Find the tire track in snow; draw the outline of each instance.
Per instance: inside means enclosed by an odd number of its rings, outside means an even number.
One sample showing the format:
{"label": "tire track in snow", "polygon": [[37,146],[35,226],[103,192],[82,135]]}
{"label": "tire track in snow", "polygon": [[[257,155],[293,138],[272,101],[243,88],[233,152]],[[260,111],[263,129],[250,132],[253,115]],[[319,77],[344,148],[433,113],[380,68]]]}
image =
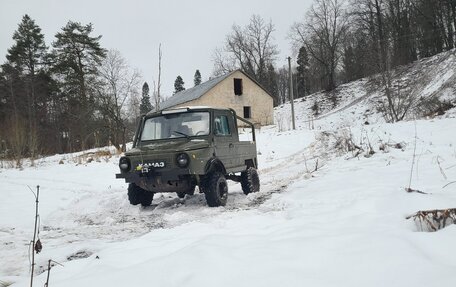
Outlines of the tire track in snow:
{"label": "tire track in snow", "polygon": [[[180,199],[174,194],[156,194],[152,204],[148,207],[131,206],[127,199],[126,190],[116,189],[97,190],[93,189],[85,190],[81,193],[80,187],[88,184],[71,181],[61,181],[67,183],[74,183],[72,190],[79,196],[68,205],[57,210],[43,219],[40,236],[47,249],[56,249],[62,246],[72,245],[89,254],[97,252],[92,246],[93,240],[105,242],[125,241],[142,235],[156,229],[171,228],[191,222],[209,222],[215,217],[226,213],[257,209],[261,212],[268,212],[272,209],[268,207],[262,210],[258,208],[271,198],[274,194],[286,191],[289,184],[307,175],[303,161],[313,161],[315,157],[309,155],[310,151],[309,146],[281,159],[276,164],[259,170],[261,185],[260,192],[245,196],[242,192],[240,184],[234,183],[229,184],[230,191],[226,207],[212,208],[207,207],[204,195],[200,193]],[[3,254],[9,257],[23,249],[22,245],[29,242],[29,233],[26,229],[15,233],[15,241],[23,243],[9,246],[7,253]],[[0,268],[1,273],[7,272],[8,275],[18,275],[24,271],[21,266],[28,260],[26,253],[16,259],[15,266]],[[64,261],[72,254],[63,254],[60,260]]]}
{"label": "tire track in snow", "polygon": [[[187,196],[183,199],[179,199],[173,194],[157,194],[151,206],[145,207],[130,206],[126,198],[126,192],[122,192],[122,196],[117,195],[122,191],[117,191],[115,196],[103,196],[99,201],[109,201],[113,204],[106,204],[100,209],[92,213],[74,211],[70,212],[63,211],[55,216],[60,222],[63,218],[67,221],[73,221],[69,228],[56,222],[51,223],[42,234],[50,239],[63,240],[69,243],[76,243],[94,239],[110,241],[120,241],[130,239],[149,232],[154,229],[171,228],[194,221],[205,221],[223,213],[254,209],[266,202],[273,194],[285,191],[288,185],[294,181],[307,175],[302,161],[307,158],[305,154],[308,147],[284,158],[277,165],[260,170],[260,175],[262,179],[261,192],[244,196],[239,184],[230,184],[230,191],[227,206],[218,208],[208,208],[206,204],[204,194],[197,193],[192,196]],[[282,171],[291,165],[295,168],[286,172]],[[93,200],[91,196],[87,196],[86,200]]]}
{"label": "tire track in snow", "polygon": [[[289,184],[300,178],[305,177],[307,173],[303,161],[317,158],[306,155],[307,147],[282,159],[279,164],[260,170],[261,188],[260,192],[246,196],[242,192],[240,184],[230,183],[228,201],[226,207],[214,208],[208,208],[203,194],[197,192],[192,196],[187,196],[183,199],[179,199],[173,194],[156,194],[151,206],[145,207],[129,206],[125,191],[122,196],[109,199],[104,199],[118,204],[111,204],[94,213],[70,214],[69,219],[73,218],[81,230],[80,240],[95,239],[123,240],[149,232],[154,229],[171,228],[194,221],[204,221],[221,214],[228,212],[253,209],[267,201],[273,194],[285,191]],[[94,225],[98,232],[83,232],[86,226],[90,231]],[[283,171],[290,167],[287,172]]]}

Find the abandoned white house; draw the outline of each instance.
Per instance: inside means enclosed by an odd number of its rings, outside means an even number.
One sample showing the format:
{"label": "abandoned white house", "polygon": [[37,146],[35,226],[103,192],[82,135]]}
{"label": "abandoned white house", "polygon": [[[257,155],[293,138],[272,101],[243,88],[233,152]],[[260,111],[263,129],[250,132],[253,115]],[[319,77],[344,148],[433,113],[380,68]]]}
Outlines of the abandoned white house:
{"label": "abandoned white house", "polygon": [[177,93],[160,104],[160,110],[189,106],[209,106],[221,108],[232,108],[238,115],[247,119],[255,124],[266,125],[273,123],[273,98],[262,86],[251,77],[240,70],[236,70],[228,74],[211,79],[192,88]]}

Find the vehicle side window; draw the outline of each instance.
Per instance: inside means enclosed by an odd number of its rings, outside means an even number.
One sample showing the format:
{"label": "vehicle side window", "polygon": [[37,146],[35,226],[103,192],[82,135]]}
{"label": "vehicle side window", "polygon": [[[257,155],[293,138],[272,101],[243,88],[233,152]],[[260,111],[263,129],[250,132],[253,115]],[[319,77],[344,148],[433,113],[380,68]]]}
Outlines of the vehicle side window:
{"label": "vehicle side window", "polygon": [[231,135],[229,124],[227,116],[222,115],[220,116],[216,116],[215,119],[215,135],[224,136]]}

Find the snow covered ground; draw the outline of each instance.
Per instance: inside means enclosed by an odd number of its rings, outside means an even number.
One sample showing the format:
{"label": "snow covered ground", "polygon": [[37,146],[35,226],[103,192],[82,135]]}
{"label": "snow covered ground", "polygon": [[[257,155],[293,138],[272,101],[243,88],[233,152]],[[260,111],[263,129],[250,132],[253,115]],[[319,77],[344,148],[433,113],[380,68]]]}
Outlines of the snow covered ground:
{"label": "snow covered ground", "polygon": [[[43,286],[46,279],[45,267],[49,258],[64,265],[53,267],[50,280],[51,286],[319,286],[452,286],[456,281],[456,251],[453,247],[456,236],[456,224],[435,232],[422,232],[418,224],[405,218],[419,210],[456,208],[456,184],[444,185],[456,180],[456,112],[452,111],[442,118],[386,124],[371,106],[371,99],[364,96],[362,79],[347,87],[338,108],[309,123],[311,102],[296,100],[297,130],[289,130],[289,104],[276,111],[277,125],[257,130],[261,187],[260,193],[244,196],[238,184],[231,183],[228,202],[225,207],[208,208],[202,193],[180,199],[173,194],[157,195],[149,208],[128,205],[125,182],[116,179],[118,156],[98,155],[89,164],[84,154],[58,155],[40,160],[35,167],[26,167],[22,170],[4,168],[0,170],[0,282],[12,282],[14,286],[27,286],[29,279],[28,244],[32,238],[34,214],[34,198],[28,187],[40,186],[40,237],[44,250],[36,255],[37,269],[36,286]],[[363,148],[362,152],[347,150],[350,141]],[[411,175],[411,188],[427,193],[406,193]]]}
{"label": "snow covered ground", "polygon": [[[263,128],[258,135],[262,186],[260,193],[244,196],[238,185],[230,184],[230,197],[226,207],[208,208],[201,194],[180,200],[173,195],[158,196],[150,208],[141,208],[128,205],[125,192],[126,184],[113,178],[117,168],[117,157],[78,166],[70,160],[59,166],[57,156],[25,170],[4,169],[0,174],[2,198],[0,205],[0,236],[2,247],[0,251],[0,280],[18,282],[13,286],[24,286],[28,280],[27,245],[32,236],[34,204],[33,196],[26,186],[41,185],[40,205],[42,253],[37,255],[39,274],[49,258],[62,263],[65,267],[55,266],[51,274],[52,286],[203,286],[211,284],[223,286],[304,286],[437,286],[456,282],[454,240],[456,233],[455,224],[435,233],[419,232],[416,224],[404,218],[418,210],[456,207],[456,184],[441,188],[448,182],[456,179],[456,118],[417,122],[416,158],[411,187],[429,194],[406,193],[415,141],[415,122],[335,127],[331,117],[316,122],[316,129],[280,132],[274,127]],[[361,155],[356,157],[333,146],[332,134],[322,138],[321,130],[342,131],[349,128],[356,142],[368,138],[376,153],[368,158]],[[386,153],[378,149],[381,143],[403,143],[403,149],[388,148]],[[35,279],[41,287],[47,276],[43,273]],[[89,258],[68,261],[72,256]],[[318,158],[318,169],[314,171]]]}

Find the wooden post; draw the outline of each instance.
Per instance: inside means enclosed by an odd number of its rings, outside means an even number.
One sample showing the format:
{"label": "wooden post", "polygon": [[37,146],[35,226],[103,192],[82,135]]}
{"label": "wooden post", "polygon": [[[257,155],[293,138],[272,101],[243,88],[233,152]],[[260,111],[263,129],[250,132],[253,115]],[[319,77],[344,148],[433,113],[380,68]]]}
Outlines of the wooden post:
{"label": "wooden post", "polygon": [[49,259],[48,264],[48,268],[47,272],[48,270],[46,282],[44,286],[47,287],[48,287],[50,273],[51,267],[51,261],[53,260]]}
{"label": "wooden post", "polygon": [[32,257],[31,276],[30,287],[34,286],[33,285],[33,279],[35,263],[35,249],[37,230],[38,217],[38,213],[39,193],[39,185],[35,188],[37,188],[37,193],[35,196],[36,202],[35,200],[36,210],[35,216],[34,233],[32,243]]}

